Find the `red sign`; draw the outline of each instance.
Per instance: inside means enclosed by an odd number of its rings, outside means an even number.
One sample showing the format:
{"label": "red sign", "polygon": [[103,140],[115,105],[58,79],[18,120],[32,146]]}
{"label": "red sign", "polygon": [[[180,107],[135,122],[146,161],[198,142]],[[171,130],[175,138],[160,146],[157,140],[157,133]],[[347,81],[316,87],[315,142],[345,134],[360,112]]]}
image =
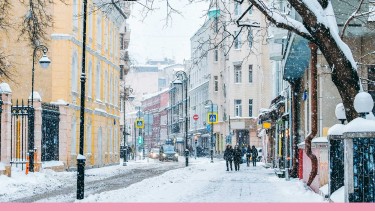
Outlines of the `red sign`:
{"label": "red sign", "polygon": [[194,113],[193,118],[195,121],[199,119],[199,117],[196,113],[195,115]]}

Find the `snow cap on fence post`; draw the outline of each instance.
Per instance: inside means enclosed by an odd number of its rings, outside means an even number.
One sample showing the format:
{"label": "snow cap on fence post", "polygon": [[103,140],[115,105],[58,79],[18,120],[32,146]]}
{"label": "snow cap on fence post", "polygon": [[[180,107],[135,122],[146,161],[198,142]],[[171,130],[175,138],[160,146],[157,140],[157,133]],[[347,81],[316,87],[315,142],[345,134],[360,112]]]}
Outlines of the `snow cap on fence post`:
{"label": "snow cap on fence post", "polygon": [[343,103],[338,103],[340,104],[337,104],[335,111],[336,118],[341,121],[342,124],[344,124],[344,122],[346,119],[345,109]]}
{"label": "snow cap on fence post", "polygon": [[374,104],[374,102],[371,96],[368,92],[359,92],[356,96],[354,100],[354,107],[355,109],[360,115],[361,116],[365,117],[365,114],[369,113],[372,111]]}

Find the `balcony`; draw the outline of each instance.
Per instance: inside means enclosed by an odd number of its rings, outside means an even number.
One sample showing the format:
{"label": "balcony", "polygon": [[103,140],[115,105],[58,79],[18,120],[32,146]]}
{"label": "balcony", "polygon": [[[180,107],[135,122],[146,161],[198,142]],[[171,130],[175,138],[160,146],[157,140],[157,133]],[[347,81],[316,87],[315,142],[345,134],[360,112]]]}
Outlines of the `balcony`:
{"label": "balcony", "polygon": [[269,51],[270,49],[269,56],[270,54],[270,59],[273,60],[279,61],[282,60],[283,51],[285,50],[284,47],[286,43],[287,35],[288,37],[288,32],[287,30],[274,27],[270,26],[268,30],[269,38],[268,36],[267,40],[270,46]]}

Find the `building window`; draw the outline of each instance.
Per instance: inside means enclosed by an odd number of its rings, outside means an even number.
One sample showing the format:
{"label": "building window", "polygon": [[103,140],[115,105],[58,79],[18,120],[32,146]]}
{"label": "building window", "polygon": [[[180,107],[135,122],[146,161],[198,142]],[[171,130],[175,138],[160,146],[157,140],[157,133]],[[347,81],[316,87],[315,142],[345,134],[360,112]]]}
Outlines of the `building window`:
{"label": "building window", "polygon": [[91,99],[92,95],[92,63],[90,60],[88,67],[88,73],[87,77],[88,81],[88,97],[90,97]]}
{"label": "building window", "polygon": [[241,4],[237,2],[235,2],[234,8],[234,12],[236,16],[240,15],[241,11]]}
{"label": "building window", "polygon": [[370,2],[369,5],[369,12],[368,21],[375,21],[375,2]]}
{"label": "building window", "polygon": [[215,17],[214,20],[214,31],[216,34],[219,30],[218,27],[218,17]]}
{"label": "building window", "polygon": [[91,145],[92,141],[91,134],[91,126],[90,123],[87,127],[86,144],[87,142],[86,151],[86,152],[91,154],[91,150],[92,146],[91,147],[92,143]]}
{"label": "building window", "polygon": [[100,82],[101,76],[100,63],[98,62],[96,66],[96,99],[99,100],[101,99],[100,90],[101,83]]}
{"label": "building window", "polygon": [[124,33],[120,33],[120,50],[125,50],[124,41]]}
{"label": "building window", "polygon": [[253,99],[249,99],[249,117],[252,117],[253,113]]}
{"label": "building window", "polygon": [[235,79],[235,83],[241,83],[242,79],[240,78],[242,78],[241,74],[242,76],[241,69],[241,65],[234,65],[234,72],[235,76],[234,74]]}
{"label": "building window", "polygon": [[253,37],[251,29],[250,31],[249,29],[248,36],[249,47],[251,50],[253,43]]}
{"label": "building window", "polygon": [[215,47],[214,52],[214,61],[218,62],[216,61],[218,61],[218,49],[219,48]]}
{"label": "building window", "polygon": [[234,41],[234,45],[235,49],[240,49],[241,47],[241,41],[240,37],[241,39],[239,32],[235,31],[234,32],[234,39],[235,37]]}
{"label": "building window", "polygon": [[96,40],[97,38],[97,42],[100,46],[102,43],[102,27],[101,18],[100,14],[98,14],[97,21],[97,25],[96,30],[97,28],[97,33]]}
{"label": "building window", "polygon": [[77,0],[73,0],[73,31],[77,31],[78,29],[78,4]]}
{"label": "building window", "polygon": [[234,103],[235,109],[234,109],[235,111],[235,116],[240,117],[242,116],[242,109],[241,100],[236,99],[235,101],[234,99]]}
{"label": "building window", "polygon": [[217,93],[218,89],[218,76],[214,76],[214,91],[216,91]]}
{"label": "building window", "polygon": [[77,118],[73,117],[73,120],[71,124],[71,130],[72,128],[71,133],[71,154],[74,155],[76,154],[76,147],[77,139],[76,134],[77,136],[76,131],[76,119]]}
{"label": "building window", "polygon": [[108,77],[109,79],[108,75],[108,71],[106,69],[105,73],[104,88],[104,100],[107,104],[108,100]]}
{"label": "building window", "polygon": [[253,81],[253,65],[249,65],[249,83],[252,83]]}
{"label": "building window", "polygon": [[73,55],[72,62],[72,82],[71,80],[72,86],[72,90],[73,92],[77,92],[77,82],[78,66],[78,57],[76,51]]}

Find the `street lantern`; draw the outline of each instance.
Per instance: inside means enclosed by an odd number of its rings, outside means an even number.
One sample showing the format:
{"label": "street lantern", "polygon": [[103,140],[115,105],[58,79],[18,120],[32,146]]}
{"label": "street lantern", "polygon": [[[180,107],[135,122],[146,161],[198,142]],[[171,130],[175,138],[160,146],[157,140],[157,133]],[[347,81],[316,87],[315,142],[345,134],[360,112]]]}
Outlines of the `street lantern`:
{"label": "street lantern", "polygon": [[35,61],[36,53],[41,50],[43,51],[43,55],[39,62],[42,68],[47,68],[51,62],[51,60],[47,57],[46,53],[48,52],[48,48],[43,45],[39,45],[34,48],[33,52],[32,69],[32,82],[31,101],[31,105],[30,114],[31,112],[30,119],[30,131],[28,144],[29,164],[29,170],[30,172],[34,172],[34,153],[35,149],[34,136],[34,126],[35,118],[33,105],[34,97],[34,79],[35,65]]}
{"label": "street lantern", "polygon": [[346,119],[345,109],[343,103],[338,103],[340,104],[337,104],[335,111],[336,118],[340,121],[341,121],[341,122],[343,125]]}
{"label": "street lantern", "polygon": [[360,116],[364,117],[373,110],[374,102],[370,94],[366,92],[359,92],[356,96],[354,100],[354,107],[358,114],[359,112]]}
{"label": "street lantern", "polygon": [[188,159],[189,155],[188,144],[188,118],[187,111],[188,95],[187,91],[188,83],[188,77],[186,73],[186,72],[180,70],[175,73],[177,78],[173,83],[176,85],[180,84],[184,86],[185,86],[185,100],[184,98],[185,104],[185,165],[188,166]]}
{"label": "street lantern", "polygon": [[123,155],[123,166],[126,166],[127,158],[127,149],[126,142],[127,144],[126,137],[126,120],[125,122],[126,116],[126,112],[125,107],[126,109],[125,103],[126,105],[126,100],[131,101],[132,101],[136,98],[134,97],[136,96],[132,95],[133,91],[133,89],[129,87],[126,87],[124,83],[123,105],[123,138],[124,142]]}

